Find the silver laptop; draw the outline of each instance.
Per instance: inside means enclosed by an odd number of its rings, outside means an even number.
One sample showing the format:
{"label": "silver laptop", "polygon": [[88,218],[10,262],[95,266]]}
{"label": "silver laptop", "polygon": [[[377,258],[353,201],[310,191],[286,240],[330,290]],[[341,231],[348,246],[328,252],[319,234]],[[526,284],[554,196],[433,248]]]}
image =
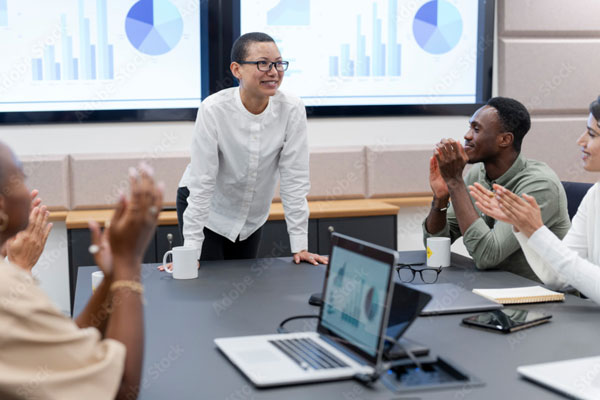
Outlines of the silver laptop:
{"label": "silver laptop", "polygon": [[311,332],[220,338],[214,340],[217,346],[234,365],[239,369],[257,386],[261,387],[352,378],[355,374],[371,374],[381,365],[384,341],[392,296],[393,273],[398,257],[397,252],[343,235],[334,233],[332,237],[332,245],[324,285],[323,304],[316,332]]}
{"label": "silver laptop", "polygon": [[525,378],[575,399],[590,400],[596,400],[600,399],[600,356],[591,357],[523,366],[517,368],[517,372]]}
{"label": "silver laptop", "polygon": [[503,305],[476,294],[457,285],[449,283],[437,283],[433,284],[424,284],[420,285],[410,284],[413,288],[422,291],[431,295],[432,299],[422,311],[420,315],[425,316],[448,314],[478,312],[501,309]]}

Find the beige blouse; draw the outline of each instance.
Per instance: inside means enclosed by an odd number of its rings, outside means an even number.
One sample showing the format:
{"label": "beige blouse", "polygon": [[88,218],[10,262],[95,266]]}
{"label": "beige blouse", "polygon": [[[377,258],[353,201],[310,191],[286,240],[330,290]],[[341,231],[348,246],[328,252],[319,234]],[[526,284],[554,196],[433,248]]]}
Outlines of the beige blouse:
{"label": "beige blouse", "polygon": [[6,400],[19,399],[59,399],[63,400],[74,399],[114,399],[121,382],[125,358],[125,346],[120,342],[110,339],[103,340],[98,330],[94,328],[81,329],[70,319],[61,314],[31,276],[23,270],[0,260],[0,399]]}

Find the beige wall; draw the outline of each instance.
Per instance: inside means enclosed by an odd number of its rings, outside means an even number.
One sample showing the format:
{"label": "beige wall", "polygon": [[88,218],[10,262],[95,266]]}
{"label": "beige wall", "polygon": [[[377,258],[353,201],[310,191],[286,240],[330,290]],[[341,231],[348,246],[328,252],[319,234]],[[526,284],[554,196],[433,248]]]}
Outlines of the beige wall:
{"label": "beige wall", "polygon": [[584,172],[581,167],[579,147],[574,143],[586,126],[589,105],[600,93],[600,25],[598,18],[600,14],[600,0],[498,0],[498,95],[514,97],[522,101],[532,113],[532,129],[525,139],[522,151],[528,156],[547,162],[558,174],[561,179],[566,180],[596,182],[598,175]]}

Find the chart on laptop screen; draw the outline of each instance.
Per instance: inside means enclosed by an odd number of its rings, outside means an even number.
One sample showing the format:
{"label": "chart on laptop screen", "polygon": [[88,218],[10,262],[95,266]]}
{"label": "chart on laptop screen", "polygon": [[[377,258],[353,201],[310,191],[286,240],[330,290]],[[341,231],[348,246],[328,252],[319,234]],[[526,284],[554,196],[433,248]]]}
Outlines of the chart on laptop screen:
{"label": "chart on laptop screen", "polygon": [[0,107],[2,111],[109,110],[198,107],[201,97],[201,64],[200,11],[198,3],[184,0],[0,0]]}
{"label": "chart on laptop screen", "polygon": [[478,42],[478,0],[241,0],[241,33],[256,31],[266,32],[275,38],[284,59],[291,61],[282,88],[301,96],[307,105],[435,104],[472,103],[476,101]]}
{"label": "chart on laptop screen", "polygon": [[389,265],[342,248],[334,247],[332,255],[327,287],[325,295],[325,304],[322,316],[322,325],[348,341],[358,344],[363,350],[372,355],[376,354],[382,319],[384,315],[385,304],[389,275]]}

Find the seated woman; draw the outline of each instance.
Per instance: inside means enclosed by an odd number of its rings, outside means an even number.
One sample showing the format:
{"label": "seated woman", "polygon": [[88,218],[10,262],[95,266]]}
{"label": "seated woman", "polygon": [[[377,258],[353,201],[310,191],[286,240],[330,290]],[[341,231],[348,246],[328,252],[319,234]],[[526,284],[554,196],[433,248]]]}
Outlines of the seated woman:
{"label": "seated woman", "polygon": [[[547,286],[561,290],[570,285],[600,305],[600,182],[597,182],[588,192],[582,201],[573,219],[571,228],[562,241],[555,236],[543,225],[538,205],[532,197],[524,194],[522,198],[498,185],[494,185],[495,194],[478,184],[470,187],[470,191],[476,202],[476,206],[486,214],[513,225],[515,234],[532,269]],[[600,171],[600,96],[591,106],[586,130],[577,141],[583,154],[583,168],[587,171]]]}
{"label": "seated woman", "polygon": [[0,142],[0,249],[20,232],[24,232],[30,219],[34,221],[34,227],[10,242],[6,248],[9,257],[15,264],[0,261],[0,399],[137,399],[141,375],[144,339],[141,274],[141,260],[154,231],[162,201],[162,190],[155,185],[149,167],[141,166],[139,170],[133,170],[130,177],[131,199],[122,198],[117,206],[107,233],[101,239],[98,226],[93,226],[93,236],[98,248],[96,260],[105,274],[104,280],[92,296],[88,304],[76,321],[63,316],[36,283],[29,271],[41,252],[39,248],[26,243],[45,240],[49,227],[45,221],[46,211],[36,207],[31,211],[31,195],[26,187],[20,163],[8,147]]}

